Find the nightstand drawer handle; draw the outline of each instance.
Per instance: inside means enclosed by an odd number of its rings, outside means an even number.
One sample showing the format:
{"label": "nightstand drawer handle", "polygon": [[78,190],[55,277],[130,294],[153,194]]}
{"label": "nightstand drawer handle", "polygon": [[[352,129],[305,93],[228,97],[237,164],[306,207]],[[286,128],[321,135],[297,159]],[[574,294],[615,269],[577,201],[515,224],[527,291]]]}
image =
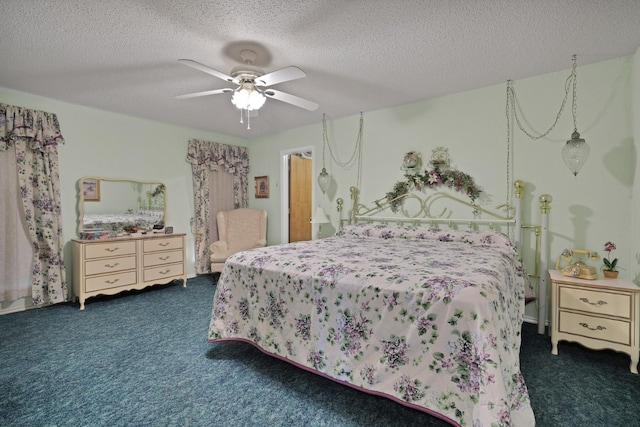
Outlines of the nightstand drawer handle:
{"label": "nightstand drawer handle", "polygon": [[596,305],[600,306],[608,304],[607,303],[607,302],[600,300],[594,303],[590,302],[588,299],[583,297],[584,298],[580,298],[580,301],[584,302],[588,304],[596,306]]}
{"label": "nightstand drawer handle", "polygon": [[590,327],[587,323],[579,323],[579,325],[586,328],[590,330],[597,330],[599,331],[606,330],[606,327],[602,326],[598,326],[595,328]]}

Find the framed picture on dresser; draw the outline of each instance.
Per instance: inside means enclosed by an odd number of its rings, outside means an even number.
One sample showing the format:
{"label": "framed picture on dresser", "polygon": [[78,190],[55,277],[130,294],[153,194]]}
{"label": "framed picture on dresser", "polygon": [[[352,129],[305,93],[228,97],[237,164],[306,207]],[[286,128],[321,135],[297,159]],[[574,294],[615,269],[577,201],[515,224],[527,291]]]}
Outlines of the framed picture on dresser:
{"label": "framed picture on dresser", "polygon": [[100,201],[100,180],[95,178],[84,178],[81,184],[82,188],[81,189],[83,196],[83,201]]}

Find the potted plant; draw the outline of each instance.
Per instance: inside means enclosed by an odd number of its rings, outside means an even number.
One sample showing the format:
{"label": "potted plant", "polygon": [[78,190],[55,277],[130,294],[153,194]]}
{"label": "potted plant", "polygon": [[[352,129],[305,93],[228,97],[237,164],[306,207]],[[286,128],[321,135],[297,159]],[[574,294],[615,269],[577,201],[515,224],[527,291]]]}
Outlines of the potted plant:
{"label": "potted plant", "polygon": [[602,269],[605,277],[610,278],[617,278],[619,272],[618,272],[617,268],[618,258],[610,259],[611,252],[616,249],[615,243],[609,241],[604,244],[604,250],[607,254],[606,258],[603,258],[603,264]]}

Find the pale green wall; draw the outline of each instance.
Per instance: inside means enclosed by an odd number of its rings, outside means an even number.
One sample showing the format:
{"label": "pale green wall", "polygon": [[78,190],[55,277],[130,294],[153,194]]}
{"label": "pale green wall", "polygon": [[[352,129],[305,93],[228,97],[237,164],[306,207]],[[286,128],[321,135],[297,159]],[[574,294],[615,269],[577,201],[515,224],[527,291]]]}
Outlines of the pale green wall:
{"label": "pale green wall", "polygon": [[[628,277],[632,278],[636,284],[640,284],[640,245],[637,243],[640,242],[640,174],[634,174],[633,196],[632,201],[633,205],[632,212],[632,232],[630,236],[631,242],[631,256],[629,260],[629,268]],[[640,49],[638,49],[633,57],[632,77],[632,87],[631,96],[632,108],[630,113],[634,137],[640,138]],[[640,160],[640,153],[636,150],[634,161],[638,164]]]}
{"label": "pale green wall", "polygon": [[187,233],[187,272],[189,276],[195,275],[194,258],[194,241],[190,229],[190,221],[194,210],[191,166],[186,160],[188,140],[195,138],[246,147],[246,140],[227,136],[89,108],[0,88],[0,102],[57,114],[65,142],[59,148],[61,192],[67,278],[71,284],[71,265],[70,239],[76,238],[77,216],[77,180],[84,176],[92,176],[164,182],[167,187],[167,225],[173,226],[175,232]]}
{"label": "pale green wall", "polygon": [[[548,192],[553,198],[550,226],[551,236],[550,246],[551,264],[564,247],[576,247],[602,251],[604,241],[613,240],[618,246],[616,253],[624,269],[621,276],[635,279],[638,272],[638,224],[633,221],[640,214],[639,188],[635,172],[638,155],[633,135],[640,133],[638,120],[634,120],[640,104],[640,54],[578,67],[578,129],[591,147],[591,156],[576,180],[562,163],[560,151],[573,129],[569,105],[549,140],[532,141],[518,130],[514,131],[514,176],[527,182],[526,202],[535,206],[526,215],[526,221],[538,221],[538,196]],[[168,186],[168,222],[176,231],[188,233],[188,273],[193,276],[193,238],[189,231],[189,219],[194,215],[190,165],[185,160],[188,139],[197,138],[249,147],[250,177],[268,175],[270,182],[270,198],[255,199],[251,190],[249,205],[269,212],[268,244],[280,243],[280,151],[299,147],[314,146],[314,177],[322,166],[322,127],[320,123],[248,141],[208,132],[185,128],[78,106],[0,88],[0,102],[57,113],[67,143],[59,148],[65,237],[67,241],[76,235],[76,180],[85,175],[164,181]],[[361,200],[369,202],[383,196],[402,175],[400,168],[404,153],[416,149],[427,159],[435,147],[447,147],[455,166],[473,176],[493,205],[504,201],[507,190],[505,172],[506,144],[505,83],[408,105],[365,113]],[[514,82],[520,104],[528,121],[539,131],[545,131],[553,121],[563,96],[568,70]],[[332,221],[332,228],[337,228],[335,201],[339,196],[349,203],[349,187],[357,183],[357,165],[346,171],[336,166],[327,151],[326,166],[335,181],[327,196],[314,186],[314,205],[322,205]],[[353,151],[358,129],[358,115],[335,120],[328,116],[330,142],[339,161],[346,161]]]}
{"label": "pale green wall", "polygon": [[[550,266],[564,248],[584,248],[601,252],[607,240],[617,243],[623,277],[634,279],[637,273],[638,240],[632,237],[632,201],[640,186],[634,187],[637,154],[633,134],[639,125],[633,120],[631,91],[633,79],[638,83],[638,55],[626,57],[578,67],[578,129],[591,147],[590,158],[576,179],[563,164],[561,149],[573,131],[570,98],[562,118],[549,138],[533,141],[518,129],[514,131],[514,176],[527,182],[525,198],[531,209],[525,212],[525,222],[539,223],[539,195],[547,193],[553,197],[550,225]],[[416,149],[427,159],[435,147],[447,147],[456,167],[474,177],[495,206],[506,199],[506,83],[498,85],[364,114],[364,142],[361,201],[368,203],[383,196],[404,175],[400,168],[404,153]],[[249,145],[252,173],[269,176],[273,189],[279,185],[279,150],[314,145],[315,175],[322,167],[322,126],[318,124],[252,140]],[[565,82],[571,71],[564,71],[513,82],[525,118],[539,132],[545,132],[554,121],[564,95]],[[335,201],[338,196],[349,202],[349,187],[356,184],[356,166],[346,172],[337,166],[327,155],[327,169],[336,181],[335,191],[327,197],[315,186],[316,204],[321,204],[332,219],[333,228],[337,227]],[[331,142],[339,160],[345,162],[355,147],[359,116],[335,120],[328,118]],[[280,242],[280,196],[276,193],[270,199],[249,201],[269,211],[269,244]]]}

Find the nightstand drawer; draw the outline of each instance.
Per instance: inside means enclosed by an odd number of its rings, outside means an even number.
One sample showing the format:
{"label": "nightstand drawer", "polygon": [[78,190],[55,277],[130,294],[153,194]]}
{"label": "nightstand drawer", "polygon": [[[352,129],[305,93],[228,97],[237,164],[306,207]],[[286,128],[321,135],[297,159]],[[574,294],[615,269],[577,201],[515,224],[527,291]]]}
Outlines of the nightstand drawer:
{"label": "nightstand drawer", "polygon": [[583,314],[561,311],[559,313],[558,330],[559,332],[591,338],[602,341],[606,341],[618,343],[625,345],[631,345],[631,323],[624,321],[585,315]]}
{"label": "nightstand drawer", "polygon": [[605,290],[591,290],[583,288],[577,288],[566,286],[560,286],[559,291],[559,309],[565,309],[578,310],[598,314],[614,316],[626,319],[631,319],[632,297],[630,294],[623,294]]}

